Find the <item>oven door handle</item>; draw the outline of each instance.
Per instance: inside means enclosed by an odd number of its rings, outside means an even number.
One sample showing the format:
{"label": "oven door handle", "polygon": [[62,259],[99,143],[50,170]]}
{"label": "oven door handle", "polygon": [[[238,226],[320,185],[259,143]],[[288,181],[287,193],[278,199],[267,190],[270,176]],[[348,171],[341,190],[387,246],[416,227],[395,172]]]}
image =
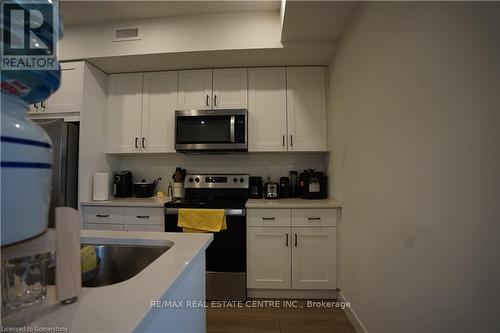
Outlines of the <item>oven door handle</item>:
{"label": "oven door handle", "polygon": [[[225,209],[224,211],[226,216],[246,216],[246,209]],[[165,215],[178,215],[178,208],[165,208]]]}

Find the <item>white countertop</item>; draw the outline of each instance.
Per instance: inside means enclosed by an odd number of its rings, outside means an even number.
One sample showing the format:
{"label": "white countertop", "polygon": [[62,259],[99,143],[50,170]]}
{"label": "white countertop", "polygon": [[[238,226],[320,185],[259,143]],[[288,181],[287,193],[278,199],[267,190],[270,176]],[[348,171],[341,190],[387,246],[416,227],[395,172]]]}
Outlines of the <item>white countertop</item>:
{"label": "white countertop", "polygon": [[70,332],[132,332],[151,309],[150,305],[152,300],[156,300],[167,292],[172,285],[179,279],[195,258],[203,253],[214,237],[211,233],[175,233],[153,232],[126,232],[112,231],[82,230],[81,237],[82,243],[110,244],[153,245],[174,245],[137,275],[123,282],[107,286],[94,288],[82,288],[82,292],[75,303],[68,305],[59,305],[55,298],[55,286],[49,286],[46,300],[37,307],[29,307],[21,311],[17,311],[15,316],[19,318],[18,325],[23,326],[27,324],[33,327],[67,327]]}
{"label": "white countertop", "polygon": [[249,199],[246,204],[246,208],[341,208],[343,205],[334,199],[320,199],[314,200],[295,198],[288,198],[284,199]]}
{"label": "white countertop", "polygon": [[143,207],[163,207],[165,202],[169,201],[173,198],[167,197],[162,198],[156,197],[144,198],[130,197],[125,198],[114,198],[110,200],[104,201],[82,201],[81,204],[83,206],[120,206]]}

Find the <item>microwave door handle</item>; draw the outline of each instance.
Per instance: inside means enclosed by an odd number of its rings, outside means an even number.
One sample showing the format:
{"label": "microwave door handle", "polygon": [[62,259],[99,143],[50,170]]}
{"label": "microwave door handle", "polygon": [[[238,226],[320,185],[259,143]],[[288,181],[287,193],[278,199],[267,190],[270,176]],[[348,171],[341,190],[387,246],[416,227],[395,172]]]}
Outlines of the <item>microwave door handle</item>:
{"label": "microwave door handle", "polygon": [[233,143],[235,142],[235,117],[233,114],[230,119],[230,142]]}

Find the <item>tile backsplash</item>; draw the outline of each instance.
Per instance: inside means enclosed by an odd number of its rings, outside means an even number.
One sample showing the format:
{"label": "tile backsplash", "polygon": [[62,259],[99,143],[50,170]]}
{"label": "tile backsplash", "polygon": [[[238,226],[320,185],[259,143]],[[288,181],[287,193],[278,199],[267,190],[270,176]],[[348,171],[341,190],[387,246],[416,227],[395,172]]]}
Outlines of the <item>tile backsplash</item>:
{"label": "tile backsplash", "polygon": [[162,177],[157,190],[161,190],[166,191],[169,182],[173,183],[172,176],[177,166],[187,169],[187,173],[247,173],[254,176],[261,176],[265,179],[268,177],[277,182],[281,176],[289,176],[289,170],[301,171],[312,168],[318,171],[327,171],[328,153],[250,153],[246,155],[186,155],[182,154],[160,155],[127,155],[120,157],[120,170],[131,170],[135,179],[150,179]]}

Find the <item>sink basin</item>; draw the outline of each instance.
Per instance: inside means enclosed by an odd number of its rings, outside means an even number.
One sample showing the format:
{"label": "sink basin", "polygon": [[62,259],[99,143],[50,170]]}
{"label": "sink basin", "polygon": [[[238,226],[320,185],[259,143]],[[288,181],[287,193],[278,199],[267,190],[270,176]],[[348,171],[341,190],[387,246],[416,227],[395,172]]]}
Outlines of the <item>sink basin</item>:
{"label": "sink basin", "polygon": [[[101,261],[100,266],[95,275],[89,280],[82,282],[82,287],[99,287],[118,283],[131,278],[136,275],[169,249],[168,246],[123,245],[109,244],[81,244],[86,245],[94,246],[97,255]],[[49,284],[53,278],[55,271],[53,268],[49,274]]]}

